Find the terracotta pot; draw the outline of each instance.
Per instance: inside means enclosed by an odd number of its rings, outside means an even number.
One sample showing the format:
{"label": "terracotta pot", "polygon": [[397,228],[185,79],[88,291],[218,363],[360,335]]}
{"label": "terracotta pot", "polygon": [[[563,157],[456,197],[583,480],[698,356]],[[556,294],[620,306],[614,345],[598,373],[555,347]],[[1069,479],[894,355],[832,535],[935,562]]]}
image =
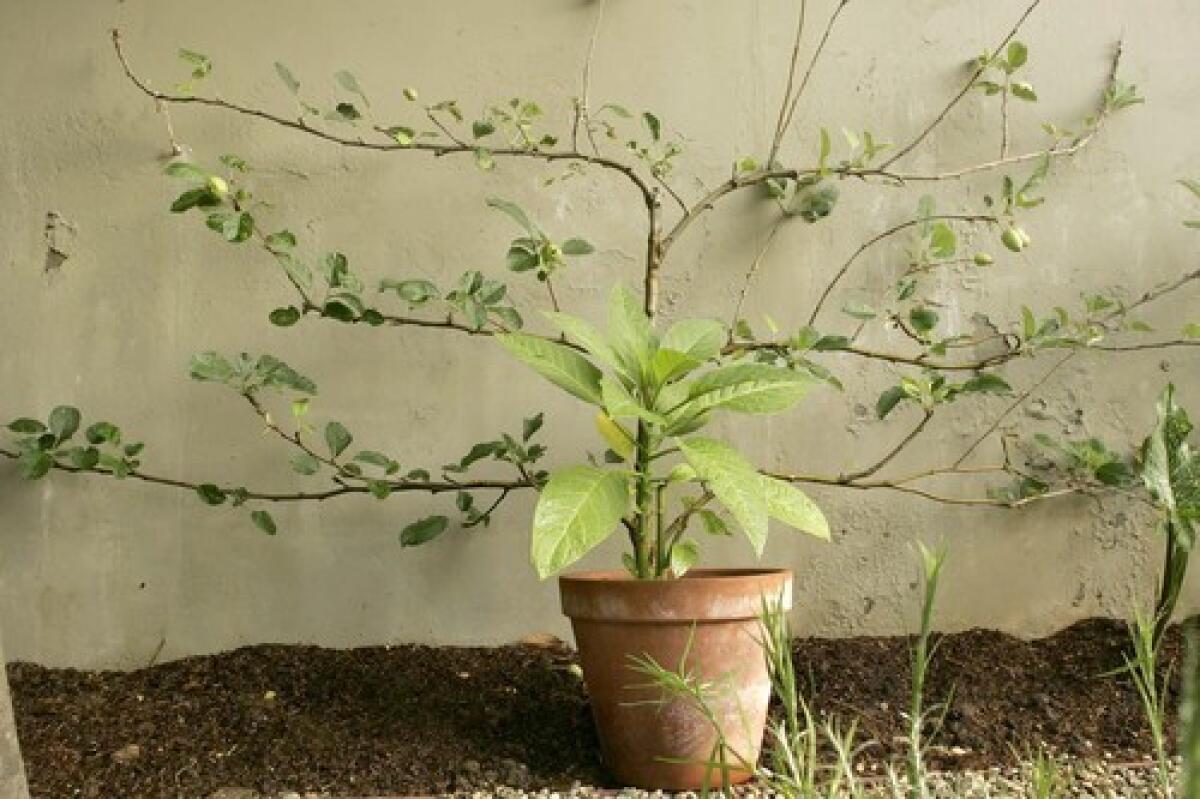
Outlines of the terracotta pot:
{"label": "terracotta pot", "polygon": [[[730,746],[750,764],[759,756],[771,688],[764,658],[757,641],[761,637],[759,619],[764,598],[791,608],[792,572],[785,570],[721,570],[697,569],[678,580],[635,580],[623,572],[584,572],[559,577],[563,613],[571,620],[606,764],[621,784],[642,788],[681,790],[701,788],[716,738],[712,725],[685,700],[675,699],[662,703],[663,692],[631,667],[632,657],[649,657],[668,669],[677,670],[686,653],[686,667],[700,678],[724,685],[711,700]],[[751,775],[742,769],[730,774],[735,782],[745,782]],[[720,775],[708,774],[710,783],[719,788]]]}

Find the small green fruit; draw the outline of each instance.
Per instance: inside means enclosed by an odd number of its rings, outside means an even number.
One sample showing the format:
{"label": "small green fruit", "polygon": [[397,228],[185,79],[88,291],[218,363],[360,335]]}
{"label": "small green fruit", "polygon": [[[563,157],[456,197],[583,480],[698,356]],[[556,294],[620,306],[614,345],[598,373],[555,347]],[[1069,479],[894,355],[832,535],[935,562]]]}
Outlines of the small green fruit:
{"label": "small green fruit", "polygon": [[974,254],[973,259],[974,264],[978,266],[987,266],[993,264],[993,258],[987,252],[978,252]]}
{"label": "small green fruit", "polygon": [[1018,229],[1013,226],[1004,230],[1001,236],[1001,241],[1006,248],[1013,252],[1021,252],[1025,246],[1025,241]]}
{"label": "small green fruit", "polygon": [[418,93],[416,89],[411,87],[406,87],[403,91],[405,98],[410,101],[416,101],[419,97]]}
{"label": "small green fruit", "polygon": [[229,187],[226,181],[220,177],[216,176],[209,176],[206,182],[206,186],[209,191],[220,199],[226,198],[229,193]]}

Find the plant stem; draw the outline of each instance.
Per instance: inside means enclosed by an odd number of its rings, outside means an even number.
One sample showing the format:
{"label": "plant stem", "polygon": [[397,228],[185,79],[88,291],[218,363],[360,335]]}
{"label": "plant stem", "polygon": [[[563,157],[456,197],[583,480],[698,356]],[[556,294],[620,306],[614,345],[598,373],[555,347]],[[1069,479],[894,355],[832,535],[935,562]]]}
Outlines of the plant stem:
{"label": "plant stem", "polygon": [[654,576],[657,572],[651,561],[651,525],[653,493],[650,476],[651,465],[650,460],[650,433],[645,421],[639,421],[635,454],[636,512],[635,527],[635,564],[638,578],[645,579]]}

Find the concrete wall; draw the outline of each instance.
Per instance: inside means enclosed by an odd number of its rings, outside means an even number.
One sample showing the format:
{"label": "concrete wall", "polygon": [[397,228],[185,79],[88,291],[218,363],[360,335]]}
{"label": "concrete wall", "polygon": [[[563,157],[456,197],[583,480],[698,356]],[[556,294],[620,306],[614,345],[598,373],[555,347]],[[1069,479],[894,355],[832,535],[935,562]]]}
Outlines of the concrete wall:
{"label": "concrete wall", "polygon": [[[436,467],[537,409],[546,409],[552,466],[596,446],[588,412],[511,364],[492,343],[419,330],[374,330],[312,321],[284,331],[267,324],[266,312],[291,298],[262,252],[225,245],[197,221],[165,212],[177,186],[160,175],[167,142],[162,116],[120,74],[107,31],[119,24],[137,68],[167,87],[183,75],[176,47],[205,51],[217,63],[207,91],[289,112],[291,103],[270,65],[283,60],[326,102],[338,68],[354,70],[383,118],[410,113],[398,90],[417,85],[425,97],[458,97],[468,109],[517,93],[538,99],[565,129],[597,5],[566,0],[345,0],[337,3],[8,0],[0,5],[0,266],[3,270],[0,418],[42,413],[65,401],[145,437],[147,467],[165,473],[287,489],[304,483],[287,468],[288,453],[229,392],[188,380],[187,357],[202,349],[272,351],[312,376],[322,388],[312,416],[343,419],[361,441],[401,454],[406,466]],[[261,536],[239,511],[205,509],[188,493],[59,473],[30,486],[4,461],[0,463],[1,609],[8,658],[85,666],[125,666],[272,640],[350,646],[385,642],[498,643],[541,629],[566,636],[553,582],[539,583],[525,560],[532,496],[510,501],[487,530],[452,530],[431,547],[401,550],[396,533],[412,518],[449,507],[444,499],[351,500],[278,510],[279,536]],[[1058,0],[1042,4],[1023,33],[1041,103],[1014,108],[1015,150],[1039,147],[1041,121],[1071,125],[1094,106],[1116,39],[1124,37],[1124,76],[1141,87],[1150,102],[1116,118],[1088,150],[1054,169],[1047,205],[1027,215],[1035,246],[1019,257],[1005,253],[981,280],[953,270],[938,279],[944,317],[963,327],[976,310],[1015,320],[1020,304],[1076,306],[1085,288],[1135,294],[1197,265],[1198,239],[1179,223],[1195,207],[1174,179],[1200,175],[1197,66],[1200,6],[1187,0]],[[1145,515],[1123,501],[1064,500],[1017,512],[950,508],[892,494],[814,490],[837,530],[831,546],[776,531],[764,560],[798,570],[800,633],[893,633],[910,625],[915,604],[913,540],[946,540],[952,550],[938,622],[947,630],[981,625],[1033,636],[1091,614],[1122,614],[1148,591],[1159,549]],[[500,275],[511,227],[482,201],[493,194],[518,198],[555,232],[584,234],[600,248],[560,288],[568,309],[597,317],[613,279],[636,281],[644,217],[628,186],[600,174],[541,189],[554,168],[507,163],[483,175],[466,160],[352,153],[248,119],[182,107],[172,117],[178,135],[202,161],[235,151],[257,166],[259,191],[277,204],[265,217],[296,230],[313,249],[341,248],[365,277],[424,275],[446,282],[468,267]],[[793,1],[610,0],[596,51],[591,97],[654,110],[689,146],[675,185],[690,198],[727,176],[732,159],[769,146],[794,22]],[[854,0],[816,73],[785,152],[812,161],[818,127],[869,129],[888,141],[907,140],[964,80],[964,61],[1001,37],[1026,4],[1012,0]],[[723,422],[721,430],[769,465],[831,474],[877,458],[909,427],[911,415],[877,423],[868,409],[895,373],[831,357],[849,386],[845,395],[827,390],[784,417]],[[1045,407],[1024,407],[1016,418],[1032,429],[1096,433],[1120,442],[1141,439],[1165,380],[1200,414],[1197,352],[1179,349],[1110,359],[1085,353],[1045,389]],[[795,327],[832,271],[864,238],[910,216],[920,192],[847,184],[835,216],[820,224],[786,226],[749,297],[747,313]],[[771,220],[770,207],[742,196],[707,216],[670,258],[665,286],[666,315],[729,315],[733,295]],[[984,160],[998,151],[996,103],[972,96],[909,163],[920,170]],[[951,409],[898,469],[940,462],[963,446],[1004,403],[987,399]],[[863,259],[835,303],[883,298],[903,256],[900,241]],[[942,210],[977,208],[998,174],[936,187]],[[1197,307],[1196,293],[1156,306],[1149,321],[1171,334]],[[749,565],[753,557],[740,539],[707,546],[706,561]],[[65,218],[56,243],[70,258],[47,272],[46,214]],[[523,307],[542,303],[538,288],[518,277],[509,282]],[[621,545],[615,537],[582,565],[614,565]],[[1047,361],[1015,364],[1013,382],[1030,382]],[[832,3],[810,2],[811,19],[822,20]]]}

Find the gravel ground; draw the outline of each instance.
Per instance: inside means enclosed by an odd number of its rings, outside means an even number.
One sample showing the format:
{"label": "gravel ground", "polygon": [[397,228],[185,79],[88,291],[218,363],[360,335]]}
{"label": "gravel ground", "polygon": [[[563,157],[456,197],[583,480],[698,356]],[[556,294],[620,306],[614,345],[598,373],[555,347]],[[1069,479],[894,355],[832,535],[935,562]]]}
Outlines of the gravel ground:
{"label": "gravel ground", "polygon": [[[1050,796],[1091,797],[1109,799],[1149,799],[1167,796],[1159,786],[1157,772],[1150,763],[1134,764],[1074,760],[1067,763],[1069,786],[1066,793],[1055,793]],[[1036,796],[1029,784],[1029,767],[997,768],[980,771],[945,772],[930,775],[931,795],[948,799],[995,799]],[[538,791],[499,786],[484,790],[454,794],[455,799],[569,799],[591,797],[607,799],[698,799],[698,792],[675,793],[632,789],[612,790],[577,785],[569,790],[561,791],[542,790]],[[332,794],[286,793],[269,797],[249,789],[225,788],[208,795],[207,799],[332,799]],[[753,784],[734,789],[735,799],[764,799],[774,795],[762,787]],[[893,794],[883,782],[875,778],[867,795],[874,797],[889,797]],[[1179,762],[1177,757],[1172,763],[1173,772],[1178,773]]]}

